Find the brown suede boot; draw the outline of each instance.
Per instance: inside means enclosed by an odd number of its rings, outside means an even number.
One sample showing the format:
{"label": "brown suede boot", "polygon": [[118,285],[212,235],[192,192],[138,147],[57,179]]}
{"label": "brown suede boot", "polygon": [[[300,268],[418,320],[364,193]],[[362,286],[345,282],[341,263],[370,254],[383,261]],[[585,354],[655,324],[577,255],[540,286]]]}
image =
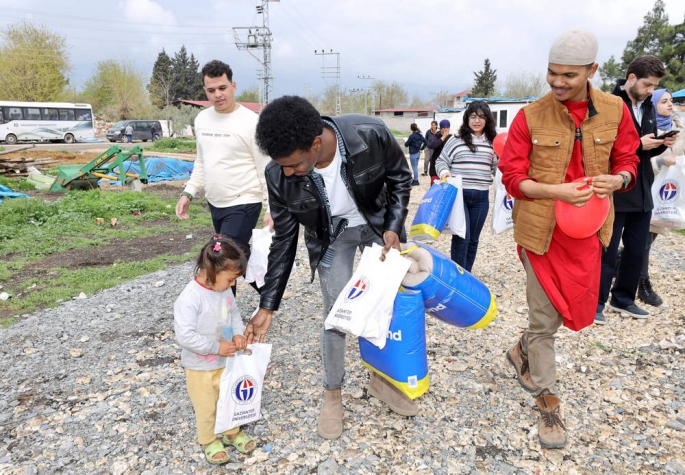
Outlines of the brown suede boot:
{"label": "brown suede boot", "polygon": [[418,412],[418,407],[415,402],[382,377],[371,371],[368,393],[384,402],[395,412],[404,416],[415,416]]}
{"label": "brown suede boot", "polygon": [[319,416],[318,425],[318,432],[321,437],[325,439],[336,439],[340,437],[343,431],[343,427],[342,423],[343,417],[343,408],[341,396],[341,389],[335,390],[325,390],[324,403]]}
{"label": "brown suede boot", "polygon": [[542,447],[550,449],[558,448],[562,448],[566,446],[567,440],[564,432],[565,426],[562,421],[560,408],[561,400],[557,397],[550,394],[536,396],[536,404],[537,408],[540,413],[539,434],[539,440]]}
{"label": "brown suede boot", "polygon": [[534,392],[538,389],[532,379],[530,374],[528,356],[523,351],[523,336],[508,352],[506,356],[508,361],[512,364],[516,372],[518,382],[527,392]]}

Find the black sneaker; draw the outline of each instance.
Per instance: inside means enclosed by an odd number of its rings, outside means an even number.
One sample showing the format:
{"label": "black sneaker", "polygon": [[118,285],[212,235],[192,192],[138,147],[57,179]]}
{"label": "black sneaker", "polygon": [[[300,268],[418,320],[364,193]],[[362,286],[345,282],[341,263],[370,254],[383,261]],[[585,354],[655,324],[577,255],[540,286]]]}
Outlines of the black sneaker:
{"label": "black sneaker", "polygon": [[630,304],[624,308],[621,308],[610,303],[609,302],[608,307],[616,312],[629,315],[630,316],[637,319],[645,319],[651,316],[649,312],[640,308],[634,303]]}
{"label": "black sneaker", "polygon": [[606,319],[602,311],[598,311],[595,316],[594,323],[598,325],[603,325],[607,324]]}
{"label": "black sneaker", "polygon": [[420,185],[419,181],[413,181],[412,184],[412,186],[418,186]]}
{"label": "black sneaker", "polygon": [[653,290],[650,279],[649,278],[645,279],[640,279],[638,287],[638,293],[637,295],[640,300],[647,304],[657,307],[663,304],[662,298]]}

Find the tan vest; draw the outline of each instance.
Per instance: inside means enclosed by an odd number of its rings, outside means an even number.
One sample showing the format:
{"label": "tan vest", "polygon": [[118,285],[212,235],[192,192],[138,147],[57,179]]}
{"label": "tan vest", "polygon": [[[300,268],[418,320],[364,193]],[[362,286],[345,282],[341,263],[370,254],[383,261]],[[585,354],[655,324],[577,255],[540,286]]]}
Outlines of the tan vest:
{"label": "tan vest", "polygon": [[[530,162],[529,176],[541,183],[552,184],[563,184],[572,154],[575,135],[575,126],[573,118],[564,105],[549,93],[542,98],[524,109],[532,147],[529,158]],[[588,81],[589,100],[587,116],[581,125],[583,164],[586,176],[593,176],[610,173],[610,154],[617,135],[623,112],[623,102],[619,97],[595,90]],[[555,223],[553,199],[545,199],[525,200],[515,200],[513,213],[515,241],[526,250],[541,255],[548,251]],[[600,241],[604,247],[608,246],[611,238],[614,215],[612,203],[609,215],[599,232]]]}

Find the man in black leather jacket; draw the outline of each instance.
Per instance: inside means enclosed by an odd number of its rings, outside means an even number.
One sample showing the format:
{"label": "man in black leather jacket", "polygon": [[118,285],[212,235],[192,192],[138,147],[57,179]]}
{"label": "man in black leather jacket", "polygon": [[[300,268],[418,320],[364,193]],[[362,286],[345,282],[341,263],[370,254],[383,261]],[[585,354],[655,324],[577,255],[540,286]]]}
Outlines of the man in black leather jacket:
{"label": "man in black leather jacket", "polygon": [[[261,113],[256,132],[257,142],[263,152],[273,158],[265,170],[271,217],[275,229],[264,285],[261,289],[260,308],[247,327],[248,341],[262,341],[270,326],[273,312],[278,309],[295,258],[300,224],[304,226],[312,276],[318,270],[322,290],[324,318],[352,275],[356,250],[375,243],[384,245],[383,256],[391,247],[399,249],[400,241],[405,239],[404,223],[406,218],[412,177],[406,158],[397,141],[381,121],[367,116],[351,114],[333,118],[322,117],[311,104],[301,97],[285,96],[270,103]],[[340,389],[344,378],[345,334],[335,330],[322,330],[323,383],[325,388],[324,404],[318,421],[318,432],[323,438],[334,439],[342,434],[343,409]],[[372,372],[369,393],[387,403],[394,411],[406,416],[415,415],[418,411],[415,403],[382,378]]]}

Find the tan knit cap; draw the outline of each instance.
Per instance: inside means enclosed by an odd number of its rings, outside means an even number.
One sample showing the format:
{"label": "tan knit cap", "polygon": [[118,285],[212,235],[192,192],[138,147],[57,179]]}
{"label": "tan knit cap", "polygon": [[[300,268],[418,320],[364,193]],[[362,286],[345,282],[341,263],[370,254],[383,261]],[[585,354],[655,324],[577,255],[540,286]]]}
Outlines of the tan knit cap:
{"label": "tan knit cap", "polygon": [[598,48],[598,44],[597,39],[593,33],[585,30],[571,30],[562,34],[556,39],[549,52],[549,63],[564,65],[584,65],[593,64],[596,59]]}

